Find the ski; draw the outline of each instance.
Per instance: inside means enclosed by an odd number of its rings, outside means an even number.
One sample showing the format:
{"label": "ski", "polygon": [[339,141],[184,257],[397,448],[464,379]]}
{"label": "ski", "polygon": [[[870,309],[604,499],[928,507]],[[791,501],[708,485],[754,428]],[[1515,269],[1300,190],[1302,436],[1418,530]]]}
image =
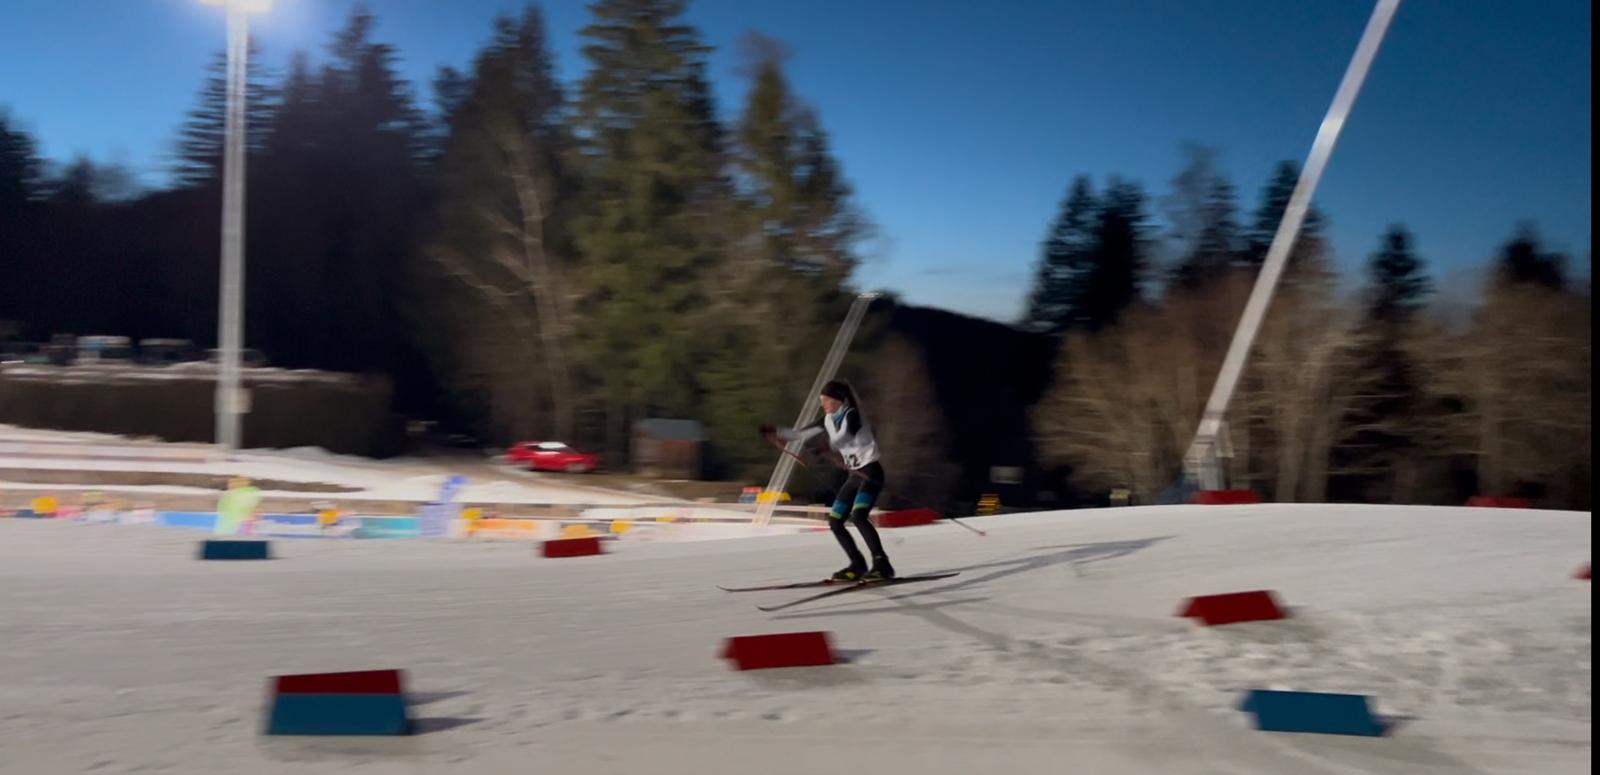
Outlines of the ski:
{"label": "ski", "polygon": [[785,583],[758,586],[738,587],[729,587],[718,585],[719,589],[728,592],[743,592],[781,590],[834,586],[850,584],[854,582],[840,580],[824,579],[823,580]]}
{"label": "ski", "polygon": [[840,588],[828,590],[796,600],[772,606],[756,606],[760,610],[768,612],[776,611],[866,588],[869,588],[943,579],[959,575],[959,571],[943,573],[900,577],[884,580],[854,582]]}

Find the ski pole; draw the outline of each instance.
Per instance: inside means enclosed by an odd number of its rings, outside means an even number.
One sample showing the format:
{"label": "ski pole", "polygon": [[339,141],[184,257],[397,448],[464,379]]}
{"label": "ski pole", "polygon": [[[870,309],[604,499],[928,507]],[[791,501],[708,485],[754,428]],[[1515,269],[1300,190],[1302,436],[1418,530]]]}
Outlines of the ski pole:
{"label": "ski pole", "polygon": [[986,532],[980,529],[970,526],[956,518],[947,516],[946,519],[966,529],[975,533],[980,536],[987,536]]}
{"label": "ski pole", "polygon": [[808,465],[801,457],[790,451],[785,447],[779,445],[774,441],[774,445],[777,446],[780,451],[792,458],[803,467],[809,467]]}

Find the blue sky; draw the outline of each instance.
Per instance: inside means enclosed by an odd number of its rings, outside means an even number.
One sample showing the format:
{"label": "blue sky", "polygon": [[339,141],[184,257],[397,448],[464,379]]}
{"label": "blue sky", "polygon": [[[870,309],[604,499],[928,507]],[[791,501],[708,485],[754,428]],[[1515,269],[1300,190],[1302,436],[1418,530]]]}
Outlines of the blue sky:
{"label": "blue sky", "polygon": [[[862,205],[884,234],[858,278],[864,285],[897,289],[910,300],[999,319],[1017,316],[1044,233],[1072,176],[1121,174],[1160,196],[1181,164],[1181,142],[1220,146],[1223,166],[1251,209],[1273,162],[1303,159],[1371,10],[1369,0],[1095,0],[1011,0],[995,3],[894,0],[691,0],[688,17],[717,49],[711,64],[725,118],[737,111],[745,84],[735,74],[738,38],[753,29],[781,38],[794,52],[788,68],[797,91],[819,109]],[[1591,239],[1590,9],[1588,0],[1405,0],[1317,193],[1341,264],[1355,270],[1392,220],[1408,223],[1436,273],[1445,276],[1486,261],[1522,218],[1535,219],[1553,246],[1569,252],[1586,273]],[[223,45],[223,14],[195,0],[6,0],[0,11],[0,105],[37,136],[47,157],[60,160],[78,153],[129,165],[149,180],[159,180],[177,127],[195,99],[207,59]],[[523,0],[367,0],[380,19],[378,38],[397,46],[422,99],[439,65],[464,66],[488,35],[494,12],[521,8]],[[275,9],[254,25],[269,64],[281,66],[294,48],[319,51],[357,0],[275,0]],[[563,80],[575,81],[584,71],[576,32],[588,21],[587,2],[547,0],[545,8]]]}

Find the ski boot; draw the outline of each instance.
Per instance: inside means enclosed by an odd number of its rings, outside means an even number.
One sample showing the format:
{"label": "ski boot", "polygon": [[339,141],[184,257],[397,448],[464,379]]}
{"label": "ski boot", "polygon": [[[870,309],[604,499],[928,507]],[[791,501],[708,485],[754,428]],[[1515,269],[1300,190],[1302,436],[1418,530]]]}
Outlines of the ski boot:
{"label": "ski boot", "polygon": [[863,578],[863,580],[870,581],[881,581],[891,579],[895,577],[895,571],[893,567],[886,556],[877,556],[873,558],[873,564],[871,569]]}
{"label": "ski boot", "polygon": [[834,573],[830,578],[831,581],[838,582],[860,582],[866,574],[865,565],[852,563],[853,564]]}

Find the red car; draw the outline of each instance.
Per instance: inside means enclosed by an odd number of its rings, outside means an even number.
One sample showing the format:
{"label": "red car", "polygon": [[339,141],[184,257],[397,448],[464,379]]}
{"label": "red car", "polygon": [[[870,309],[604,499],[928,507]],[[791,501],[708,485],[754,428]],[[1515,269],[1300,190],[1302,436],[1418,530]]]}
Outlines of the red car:
{"label": "red car", "polygon": [[579,473],[594,471],[600,467],[600,459],[598,455],[577,450],[561,442],[518,442],[510,447],[507,452],[507,459],[510,464],[525,467],[530,470],[561,471]]}

